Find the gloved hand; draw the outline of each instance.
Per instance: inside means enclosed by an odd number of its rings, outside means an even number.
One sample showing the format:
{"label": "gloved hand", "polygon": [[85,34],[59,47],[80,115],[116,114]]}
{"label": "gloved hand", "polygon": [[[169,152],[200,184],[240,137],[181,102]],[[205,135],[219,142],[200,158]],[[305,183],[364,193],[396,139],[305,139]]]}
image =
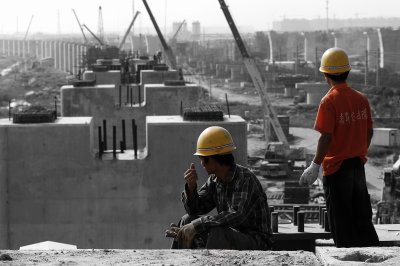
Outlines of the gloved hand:
{"label": "gloved hand", "polygon": [[167,229],[165,232],[165,236],[168,237],[175,238],[176,240],[179,231],[180,229],[176,224],[172,223],[170,225],[170,229]]}
{"label": "gloved hand", "polygon": [[320,165],[317,164],[312,161],[309,167],[306,169],[304,171],[300,178],[299,183],[301,185],[312,185],[318,177],[319,173]]}
{"label": "gloved hand", "polygon": [[192,222],[181,227],[178,233],[177,238],[179,242],[183,244],[183,248],[191,248],[192,244],[196,234],[196,231]]}

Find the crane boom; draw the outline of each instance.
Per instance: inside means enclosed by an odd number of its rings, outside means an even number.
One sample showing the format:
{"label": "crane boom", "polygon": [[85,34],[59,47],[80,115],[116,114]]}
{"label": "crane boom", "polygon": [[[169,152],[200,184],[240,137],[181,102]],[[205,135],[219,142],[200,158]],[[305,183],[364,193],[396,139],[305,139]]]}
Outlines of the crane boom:
{"label": "crane boom", "polygon": [[176,37],[177,39],[178,34],[180,31],[182,27],[186,21],[187,20],[183,20],[183,21],[179,26],[175,33],[171,39],[172,42],[175,41]]}
{"label": "crane boom", "polygon": [[[260,72],[258,68],[254,59],[249,55],[239,32],[237,28],[226,4],[224,0],[218,0],[230,28],[239,50],[243,58],[244,63],[255,87],[259,94],[261,98],[262,107],[264,116],[264,122],[270,122],[280,142],[285,146],[289,146],[286,136],[283,131],[279,121],[276,113],[265,91],[264,92],[265,85]],[[264,124],[264,134],[266,139],[268,139],[267,127]]]}
{"label": "crane boom", "polygon": [[86,28],[93,37],[98,41],[101,46],[105,45],[104,44],[101,40],[101,39],[98,38],[85,24],[82,24],[82,26]]}
{"label": "crane boom", "polygon": [[143,0],[143,2],[148,13],[155,29],[159,38],[165,54],[166,54],[167,58],[168,61],[171,68],[176,69],[177,67],[176,58],[174,54],[165,40],[151,11],[149,6],[148,5],[146,0]]}
{"label": "crane boom", "polygon": [[131,28],[132,28],[137,17],[140,13],[141,12],[137,11],[130,24],[121,42],[119,46],[120,51],[125,42],[128,35],[131,30]]}
{"label": "crane boom", "polygon": [[24,40],[28,39],[27,38],[28,33],[33,19],[34,15],[32,15],[27,29],[25,36],[24,35]]}
{"label": "crane boom", "polygon": [[82,26],[80,23],[80,22],[76,13],[74,9],[72,9],[72,10],[77,21],[79,27],[83,36],[84,42],[86,44],[88,42],[85,34],[84,33]]}

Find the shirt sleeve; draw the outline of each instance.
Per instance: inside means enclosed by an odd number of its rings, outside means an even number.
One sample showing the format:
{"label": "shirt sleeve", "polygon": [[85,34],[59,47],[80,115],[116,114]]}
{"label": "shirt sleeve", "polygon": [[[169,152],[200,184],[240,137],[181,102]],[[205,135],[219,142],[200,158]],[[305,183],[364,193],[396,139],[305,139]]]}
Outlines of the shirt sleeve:
{"label": "shirt sleeve", "polygon": [[210,227],[216,227],[221,226],[234,227],[242,224],[247,217],[250,212],[255,208],[256,202],[252,202],[252,195],[254,195],[254,186],[251,185],[251,182],[248,178],[247,180],[239,185],[240,186],[235,186],[235,190],[232,195],[232,201],[228,202],[228,209],[219,213],[215,215],[209,215],[201,217],[192,221],[192,223],[198,233],[206,232]]}
{"label": "shirt sleeve", "polygon": [[328,98],[324,97],[321,101],[321,102],[319,106],[315,123],[314,128],[316,130],[320,132],[321,133],[332,133],[334,132],[335,124],[335,110],[332,104],[328,99]]}
{"label": "shirt sleeve", "polygon": [[210,177],[209,177],[207,181],[199,190],[194,193],[189,200],[187,191],[187,186],[185,183],[185,189],[182,193],[182,201],[184,205],[186,212],[190,215],[194,215],[196,216],[205,214],[209,212],[214,209],[216,205],[213,198],[215,187]]}

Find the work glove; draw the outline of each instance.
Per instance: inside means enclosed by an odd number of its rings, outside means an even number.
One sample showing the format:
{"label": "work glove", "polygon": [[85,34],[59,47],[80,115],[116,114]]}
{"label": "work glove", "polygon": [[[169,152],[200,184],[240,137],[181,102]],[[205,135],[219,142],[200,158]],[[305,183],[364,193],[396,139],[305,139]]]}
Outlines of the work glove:
{"label": "work glove", "polygon": [[320,165],[317,164],[312,161],[309,167],[306,169],[304,171],[300,178],[299,183],[301,185],[311,185],[315,182],[318,177],[320,168]]}
{"label": "work glove", "polygon": [[170,224],[170,228],[165,231],[165,235],[166,237],[175,238],[176,240],[179,231],[180,229],[176,224],[172,223]]}
{"label": "work glove", "polygon": [[196,234],[196,231],[192,222],[181,227],[177,235],[178,242],[182,244],[183,248],[191,248],[192,244]]}

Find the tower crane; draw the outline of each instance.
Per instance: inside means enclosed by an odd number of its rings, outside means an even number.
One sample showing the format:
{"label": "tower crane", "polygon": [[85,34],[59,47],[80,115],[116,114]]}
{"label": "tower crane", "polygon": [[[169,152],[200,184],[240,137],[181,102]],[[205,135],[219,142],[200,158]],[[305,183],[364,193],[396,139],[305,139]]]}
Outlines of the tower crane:
{"label": "tower crane", "polygon": [[128,35],[131,30],[131,28],[132,28],[137,17],[140,13],[141,12],[137,11],[130,24],[121,42],[119,46],[120,51],[125,42]]}
{"label": "tower crane", "polygon": [[176,57],[175,56],[173,52],[165,40],[151,11],[149,5],[148,5],[146,0],[143,0],[143,2],[148,13],[155,29],[159,38],[168,62],[168,65],[173,69],[177,69]]}
{"label": "tower crane", "polygon": [[236,43],[241,54],[245,65],[255,87],[258,93],[261,98],[262,107],[264,119],[264,131],[265,139],[268,141],[267,123],[271,123],[278,139],[284,146],[289,147],[288,141],[283,131],[280,123],[277,117],[277,115],[269,99],[265,90],[265,85],[260,72],[258,68],[254,59],[250,55],[247,50],[239,32],[236,26],[228,8],[224,0],[218,0],[229,26],[231,30]]}
{"label": "tower crane", "polygon": [[77,21],[78,25],[80,29],[84,40],[84,44],[86,44],[88,42],[83,30],[82,25],[81,25],[77,15],[74,9],[72,9],[72,10]]}

